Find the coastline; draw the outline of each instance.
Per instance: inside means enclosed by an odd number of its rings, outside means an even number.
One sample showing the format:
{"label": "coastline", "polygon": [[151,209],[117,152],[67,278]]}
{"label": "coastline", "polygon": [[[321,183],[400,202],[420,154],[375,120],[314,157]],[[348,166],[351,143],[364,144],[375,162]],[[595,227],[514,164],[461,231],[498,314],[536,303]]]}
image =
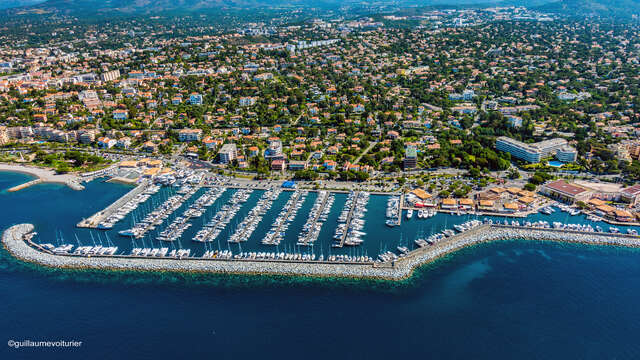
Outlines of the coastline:
{"label": "coastline", "polygon": [[87,257],[78,255],[57,255],[29,244],[25,236],[33,231],[34,227],[30,224],[19,224],[11,227],[2,234],[3,245],[12,256],[23,261],[52,268],[65,269],[86,269],[118,271],[165,272],[177,272],[211,274],[262,275],[290,276],[295,277],[342,278],[372,280],[403,281],[411,278],[418,268],[466,247],[487,242],[518,239],[536,241],[546,241],[632,247],[640,247],[640,237],[605,233],[589,233],[574,231],[556,231],[552,229],[543,229],[519,227],[504,225],[485,225],[454,236],[444,241],[428,247],[417,249],[393,263],[355,263],[301,262],[264,260],[234,260],[187,258],[182,259],[138,257],[124,255]]}
{"label": "coastline", "polygon": [[63,184],[74,190],[83,190],[84,186],[80,184],[78,177],[73,174],[57,174],[51,169],[41,168],[32,166],[0,163],[0,172],[12,172],[30,175],[35,177],[35,179],[8,189],[9,192],[17,191],[40,183],[54,183]]}

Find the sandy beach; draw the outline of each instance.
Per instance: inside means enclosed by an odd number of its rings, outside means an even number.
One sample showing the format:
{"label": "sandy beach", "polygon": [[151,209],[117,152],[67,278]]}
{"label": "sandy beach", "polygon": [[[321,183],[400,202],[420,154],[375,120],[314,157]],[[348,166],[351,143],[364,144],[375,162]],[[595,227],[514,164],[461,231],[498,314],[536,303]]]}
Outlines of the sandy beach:
{"label": "sandy beach", "polygon": [[26,187],[40,183],[57,183],[64,184],[75,190],[81,190],[85,188],[80,183],[78,177],[74,174],[56,174],[54,170],[24,165],[8,164],[0,164],[0,171],[14,172],[28,174],[36,177],[36,179],[9,189],[9,191],[17,191],[26,188]]}

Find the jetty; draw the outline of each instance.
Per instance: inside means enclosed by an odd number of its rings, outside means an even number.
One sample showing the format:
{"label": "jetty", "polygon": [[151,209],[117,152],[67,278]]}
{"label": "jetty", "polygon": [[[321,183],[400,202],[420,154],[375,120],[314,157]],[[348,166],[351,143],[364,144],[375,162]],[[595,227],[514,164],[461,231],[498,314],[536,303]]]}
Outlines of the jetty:
{"label": "jetty", "polygon": [[151,183],[148,181],[144,181],[127,193],[103,210],[98,212],[91,216],[87,218],[80,221],[76,226],[80,228],[97,228],[102,221],[110,216],[126,203],[127,203],[136,196],[144,192]]}
{"label": "jetty", "polygon": [[75,254],[54,254],[30,241],[34,227],[30,224],[19,224],[11,227],[3,233],[2,240],[4,246],[14,257],[30,262],[52,267],[67,268],[86,268],[155,271],[179,271],[248,274],[266,274],[349,277],[396,280],[401,280],[410,276],[416,267],[467,246],[490,241],[517,239],[539,241],[550,241],[634,247],[640,247],[640,236],[605,233],[597,233],[493,224],[485,224],[465,232],[460,233],[428,247],[419,248],[396,260],[384,262],[350,263],[338,263],[326,261],[298,260],[213,259],[195,258],[147,258],[128,255],[97,255],[89,257]]}
{"label": "jetty", "polygon": [[39,184],[43,182],[42,179],[38,179],[40,178],[33,180],[26,183],[21,184],[10,188],[6,191],[10,192],[13,192],[21,190],[31,186]]}
{"label": "jetty", "polygon": [[372,279],[382,279],[396,281],[405,279],[411,276],[415,268],[467,246],[494,241],[507,240],[521,240],[562,242],[633,247],[640,247],[640,237],[631,235],[560,230],[555,229],[491,224],[485,224],[445,239],[433,245],[414,250],[396,260],[381,262],[334,262],[318,260],[287,260],[266,258],[261,260],[253,259],[174,257],[143,257],[131,255],[101,255],[57,254],[40,247],[31,241],[33,224],[19,224],[11,227],[2,234],[2,244],[12,256],[25,261],[56,268],[86,268],[111,270],[158,271],[216,273],[289,275],[304,276],[324,276]]}

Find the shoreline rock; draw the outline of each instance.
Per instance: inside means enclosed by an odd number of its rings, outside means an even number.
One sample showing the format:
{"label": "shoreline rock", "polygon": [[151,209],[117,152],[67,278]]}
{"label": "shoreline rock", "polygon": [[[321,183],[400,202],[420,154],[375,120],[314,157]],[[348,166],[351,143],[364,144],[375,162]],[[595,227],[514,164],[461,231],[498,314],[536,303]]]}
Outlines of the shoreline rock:
{"label": "shoreline rock", "polygon": [[253,275],[273,275],[296,276],[327,277],[398,281],[409,279],[417,268],[465,247],[493,241],[519,239],[525,240],[562,242],[633,247],[640,247],[640,237],[617,234],[572,232],[498,225],[485,225],[454,236],[432,246],[416,249],[406,256],[392,263],[359,264],[355,263],[301,262],[207,259],[195,258],[176,259],[172,258],[143,258],[123,256],[98,256],[92,257],[69,255],[58,255],[38,250],[25,242],[25,235],[33,232],[34,226],[30,224],[19,224],[9,228],[2,234],[2,243],[11,255],[24,261],[49,267],[60,268],[145,271],[161,271]]}

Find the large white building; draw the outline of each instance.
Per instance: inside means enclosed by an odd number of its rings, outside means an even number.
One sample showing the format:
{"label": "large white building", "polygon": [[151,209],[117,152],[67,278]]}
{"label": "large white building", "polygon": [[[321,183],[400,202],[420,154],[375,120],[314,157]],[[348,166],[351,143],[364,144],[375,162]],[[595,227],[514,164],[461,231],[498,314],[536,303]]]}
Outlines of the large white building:
{"label": "large white building", "polygon": [[577,155],[576,150],[569,146],[567,140],[560,138],[556,138],[529,144],[507,137],[503,136],[497,139],[496,144],[496,149],[502,151],[510,153],[514,157],[532,163],[536,163],[545,157],[556,156],[560,161],[567,162],[574,162]]}
{"label": "large white building", "polygon": [[567,163],[571,163],[576,161],[577,157],[577,150],[574,148],[570,146],[565,146],[559,149],[558,149],[556,153],[556,157],[559,161]]}

